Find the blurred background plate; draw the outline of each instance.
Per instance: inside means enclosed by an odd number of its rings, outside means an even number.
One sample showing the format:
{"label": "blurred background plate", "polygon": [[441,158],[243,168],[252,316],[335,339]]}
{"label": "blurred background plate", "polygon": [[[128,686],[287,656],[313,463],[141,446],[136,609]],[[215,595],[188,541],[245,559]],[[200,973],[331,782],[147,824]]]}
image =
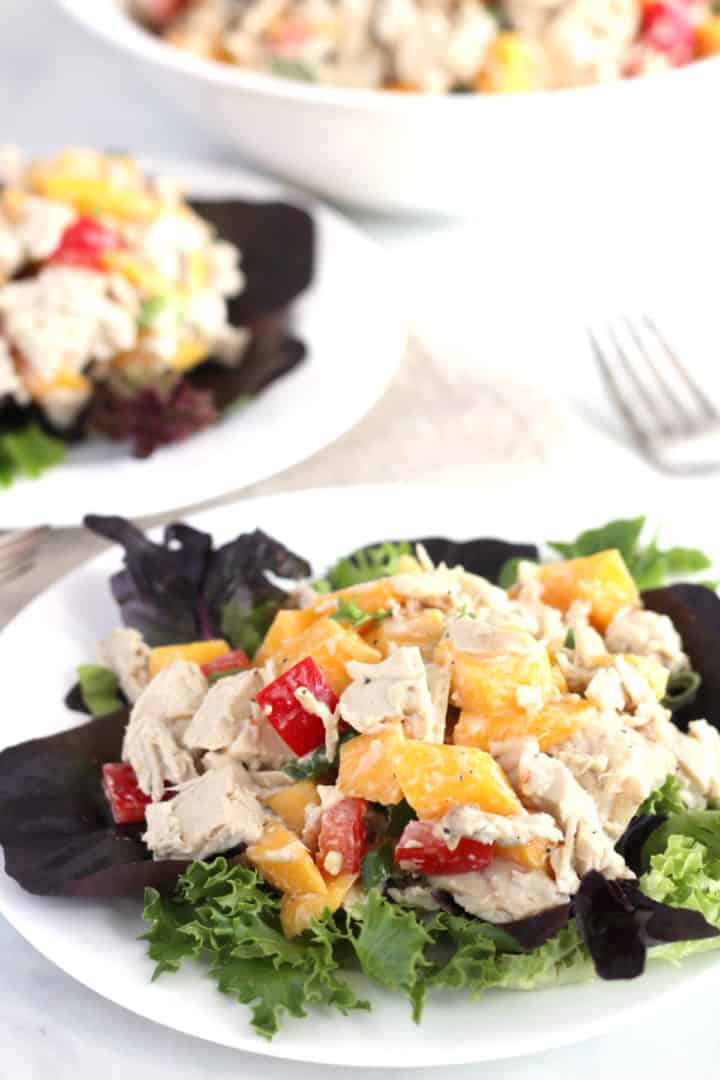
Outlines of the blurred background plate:
{"label": "blurred background plate", "polygon": [[270,477],[311,456],[336,439],[360,420],[383,394],[402,357],[407,331],[403,298],[381,251],[336,212],[239,169],[141,156],[142,165],[157,173],[184,179],[193,195],[287,200],[305,206],[313,215],[317,232],[317,265],[313,284],[292,307],[291,329],[309,348],[305,362],[246,405],[227,413],[216,425],[141,462],[132,458],[127,444],[94,439],[70,449],[65,463],[35,481],[23,481],[0,493],[0,520],[3,528],[48,524],[56,526],[78,526],[87,511],[132,517],[147,516],[206,501]]}
{"label": "blurred background plate", "polygon": [[59,0],[62,7],[85,27],[121,51],[134,63],[127,68],[128,82],[140,78],[223,141],[228,150],[293,183],[340,202],[386,211],[495,215],[500,205],[508,216],[525,203],[534,206],[537,216],[563,219],[568,199],[580,199],[590,219],[605,205],[643,205],[660,180],[673,200],[701,175],[717,167],[720,148],[708,122],[720,83],[720,60],[712,59],[650,76],[584,88],[512,94],[415,94],[337,87],[280,78],[200,58],[161,42],[131,21],[121,9],[120,0]]}
{"label": "blurred background plate", "polygon": [[[141,932],[140,903],[87,901],[31,896],[0,872],[0,912],[47,958],[86,986],[127,1009],[175,1030],[257,1054],[325,1064],[387,1068],[431,1067],[512,1057],[571,1044],[633,1022],[652,1036],[658,1003],[694,987],[699,994],[720,971],[718,954],[704,954],[678,966],[651,963],[645,977],[629,983],[594,982],[527,993],[488,992],[479,1002],[459,993],[438,994],[428,1002],[421,1027],[414,1025],[407,1000],[372,987],[373,1011],[345,1018],[317,1009],[308,1020],[289,1020],[270,1045],[251,1031],[248,1011],[217,991],[212,981],[193,966],[151,984],[152,966],[137,935]],[[717,559],[720,553],[701,503],[678,491],[670,508],[658,478],[627,455],[601,446],[591,476],[587,460],[570,461],[563,469],[502,467],[478,473],[473,487],[376,486],[317,489],[255,499],[200,514],[190,520],[222,542],[260,526],[311,560],[317,571],[356,546],[391,537],[445,535],[459,540],[488,534],[519,541],[540,541],[552,535],[568,537],[614,516],[648,513],[653,525],[663,523],[663,541],[704,546]],[[72,725],[78,718],[63,708],[62,698],[75,678],[75,666],[93,655],[96,641],[117,624],[118,616],[106,581],[122,558],[117,548],[88,563],[38,598],[1,633],[0,644],[5,722],[0,732],[0,748],[23,738],[42,736]],[[526,1073],[535,1077],[561,1075],[546,1063]],[[42,680],[37,678],[39,655],[44,657]]]}

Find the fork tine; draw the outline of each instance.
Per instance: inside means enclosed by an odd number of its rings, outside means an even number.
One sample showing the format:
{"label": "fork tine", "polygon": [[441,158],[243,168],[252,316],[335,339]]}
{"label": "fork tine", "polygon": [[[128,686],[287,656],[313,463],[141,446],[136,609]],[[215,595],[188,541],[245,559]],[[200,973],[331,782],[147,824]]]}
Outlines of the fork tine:
{"label": "fork tine", "polygon": [[41,526],[29,529],[13,531],[6,534],[0,534],[0,552],[38,542],[49,532],[48,526]]}
{"label": "fork tine", "polygon": [[[660,390],[660,395],[655,394],[657,413],[666,434],[691,434],[696,417],[688,408],[688,404],[681,399],[659,363],[640,330],[631,318],[623,317],[623,323],[648,367],[652,373]],[[661,412],[668,403],[675,412],[669,421],[662,422]]]}
{"label": "fork tine", "polygon": [[15,564],[10,564],[6,567],[0,567],[0,586],[6,585],[29,572],[35,567],[35,560],[31,557],[29,560]]}
{"label": "fork tine", "polygon": [[[592,329],[587,331],[593,354],[608,391],[636,439],[644,445],[647,441],[647,431],[636,413],[631,406],[621,383],[607,359],[603,349]],[[613,344],[617,347],[613,339]]]}
{"label": "fork tine", "polygon": [[642,320],[654,336],[665,354],[671,362],[684,384],[691,393],[703,411],[707,420],[716,421],[720,419],[720,413],[716,407],[679,359],[660,330],[652,317],[648,315],[643,315]]}

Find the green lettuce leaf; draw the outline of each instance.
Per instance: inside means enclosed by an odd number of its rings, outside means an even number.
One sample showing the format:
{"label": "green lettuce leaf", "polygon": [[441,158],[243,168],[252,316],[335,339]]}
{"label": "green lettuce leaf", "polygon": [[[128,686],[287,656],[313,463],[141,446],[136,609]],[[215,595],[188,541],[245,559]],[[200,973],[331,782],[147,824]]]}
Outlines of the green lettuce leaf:
{"label": "green lettuce leaf", "polygon": [[636,816],[649,815],[668,815],[685,812],[687,807],[682,797],[682,790],[676,776],[669,775],[663,785],[652,793],[638,809]]}
{"label": "green lettuce leaf", "polygon": [[253,872],[217,857],[212,863],[195,863],[180,877],[175,898],[164,899],[154,890],[147,890],[143,917],[152,924],[144,939],[149,942],[149,954],[156,964],[154,978],[166,971],[176,971],[186,958],[209,959],[211,976],[221,991],[252,1007],[252,1023],[259,1034],[269,1039],[278,1031],[283,1015],[305,1017],[305,1005],[312,1003],[331,1006],[342,1012],[370,1006],[359,1000],[349,984],[338,975],[339,965],[333,953],[338,934],[325,920],[316,920],[301,940],[289,941],[283,935],[279,919],[279,901]]}
{"label": "green lettuce leaf", "polygon": [[632,519],[618,519],[598,528],[585,531],[572,541],[551,541],[548,546],[565,559],[569,559],[586,556],[614,548],[620,551],[640,591],[661,587],[675,580],[686,580],[711,567],[712,561],[701,551],[697,549],[678,547],[660,550],[657,535],[646,546],[641,543],[641,536],[646,524],[645,516]]}
{"label": "green lettuce leaf", "polygon": [[356,735],[356,731],[346,731],[339,736],[335,757],[330,761],[327,756],[324,744],[316,750],[299,758],[289,760],[283,767],[282,771],[294,780],[317,779],[326,776],[337,764],[339,757],[339,751],[343,744]]}
{"label": "green lettuce leaf", "polygon": [[78,667],[78,675],[81,695],[85,705],[91,714],[96,717],[102,717],[118,711],[124,707],[124,703],[120,690],[117,678],[111,670],[101,665],[86,664]]}
{"label": "green lettuce leaf", "polygon": [[405,542],[395,543],[387,542],[377,546],[361,549],[341,559],[327,571],[325,578],[313,583],[318,592],[329,592],[347,588],[370,581],[379,579],[396,573],[400,557],[411,553],[411,545]]}
{"label": "green lettuce leaf", "polygon": [[232,600],[222,609],[221,630],[224,639],[229,642],[233,649],[242,649],[251,660],[261,644],[281,605],[275,601],[265,601],[252,608],[247,607],[237,600]]}
{"label": "green lettuce leaf", "polygon": [[361,912],[353,910],[353,918],[360,922],[350,927],[350,939],[364,974],[380,985],[408,996],[412,1002],[414,1019],[419,1022],[428,985],[427,974],[431,966],[425,955],[425,950],[433,941],[432,932],[419,921],[414,911],[403,909],[393,904],[374,889],[369,892]]}
{"label": "green lettuce leaf", "polygon": [[62,462],[65,457],[66,447],[63,441],[47,434],[39,425],[33,422],[21,429],[0,435],[0,487],[8,487],[19,477],[37,478],[50,468]]}
{"label": "green lettuce leaf", "polygon": [[720,810],[685,810],[673,814],[649,836],[643,847],[643,864],[648,865],[654,856],[664,853],[674,837],[686,837],[701,844],[713,858],[720,858]]}
{"label": "green lettuce leaf", "polygon": [[[650,858],[650,870],[640,879],[640,887],[649,897],[660,902],[701,912],[708,922],[720,928],[720,847],[716,842],[714,852],[690,835],[671,835],[664,850]],[[692,954],[720,947],[720,937],[701,941],[676,943],[651,950],[651,958],[678,961]]]}

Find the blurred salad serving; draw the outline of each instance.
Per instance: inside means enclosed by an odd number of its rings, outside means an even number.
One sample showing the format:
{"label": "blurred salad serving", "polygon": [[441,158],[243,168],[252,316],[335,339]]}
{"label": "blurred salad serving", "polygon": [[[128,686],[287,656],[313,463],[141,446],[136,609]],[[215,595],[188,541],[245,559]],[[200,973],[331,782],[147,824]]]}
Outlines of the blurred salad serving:
{"label": "blurred salad serving", "polygon": [[720,51],[720,11],[712,0],[386,0],[128,0],[133,15],[170,44],[198,56],[290,78],[341,86],[427,92],[514,92],[586,86],[679,67]]}

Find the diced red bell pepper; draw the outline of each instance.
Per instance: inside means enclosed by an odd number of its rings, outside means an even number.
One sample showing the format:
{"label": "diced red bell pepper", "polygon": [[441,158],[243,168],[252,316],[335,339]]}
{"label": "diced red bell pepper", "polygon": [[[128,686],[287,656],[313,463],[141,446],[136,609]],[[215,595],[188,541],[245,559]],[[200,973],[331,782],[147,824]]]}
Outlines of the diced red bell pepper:
{"label": "diced red bell pepper", "polygon": [[131,765],[126,763],[103,764],[103,789],[110,804],[115,824],[142,823],[145,819],[145,810],[152,800],[140,789],[135,772]]}
{"label": "diced red bell pepper", "polygon": [[189,0],[139,0],[138,7],[141,17],[153,27],[161,29],[171,22],[173,18],[181,12],[188,4]]}
{"label": "diced red bell pepper", "polygon": [[91,217],[80,217],[66,228],[57,248],[48,260],[49,264],[83,267],[95,270],[103,269],[102,257],[106,252],[120,250],[123,246],[122,238],[117,232]]}
{"label": "diced red bell pepper", "polygon": [[243,650],[237,649],[217,658],[201,665],[201,669],[204,675],[208,678],[240,670],[247,669],[250,665],[248,657]]}
{"label": "diced red bell pepper", "polygon": [[[367,849],[367,828],[366,823],[367,801],[357,798],[346,798],[324,812],[322,817],[318,842],[319,863],[328,872],[335,876],[341,874],[357,874],[360,870],[362,858]],[[326,862],[327,856],[331,856],[330,863]],[[331,858],[336,853],[339,859]]]}
{"label": "diced red bell pepper", "polygon": [[395,861],[401,870],[416,874],[461,874],[485,869],[494,858],[494,846],[462,838],[454,849],[450,849],[443,840],[435,835],[433,824],[426,822],[412,821],[405,828],[395,850]]}
{"label": "diced red bell pepper", "polygon": [[695,47],[696,33],[689,5],[681,0],[659,0],[644,5],[639,40],[640,44],[664,56],[674,66],[681,66],[692,61],[695,55]]}
{"label": "diced red bell pepper", "polygon": [[325,740],[325,728],[321,719],[303,708],[295,696],[295,691],[303,687],[308,689],[317,700],[334,712],[338,703],[338,698],[328,683],[322,671],[312,658],[308,657],[298,663],[257,693],[256,700],[270,723],[284,741],[297,755],[302,756],[317,749]]}

